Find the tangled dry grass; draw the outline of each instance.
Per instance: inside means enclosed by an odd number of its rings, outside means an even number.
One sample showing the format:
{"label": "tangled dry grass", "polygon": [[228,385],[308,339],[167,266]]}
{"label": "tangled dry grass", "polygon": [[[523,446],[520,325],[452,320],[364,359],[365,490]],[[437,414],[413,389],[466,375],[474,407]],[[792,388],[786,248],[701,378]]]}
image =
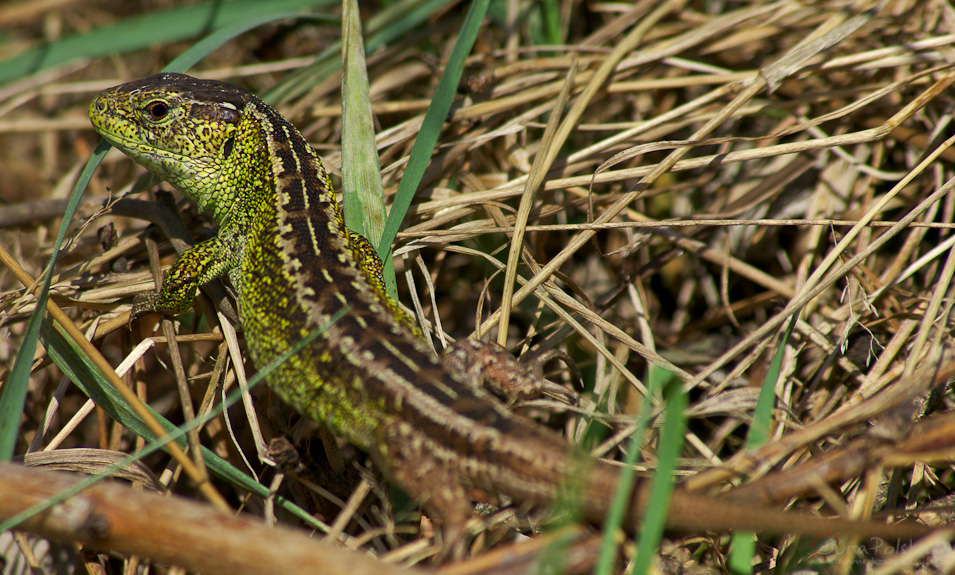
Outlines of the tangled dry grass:
{"label": "tangled dry grass", "polygon": [[[943,0],[847,3],[778,1],[733,4],[671,2],[603,3],[565,2],[562,45],[537,47],[530,40],[535,22],[520,11],[513,28],[492,17],[482,32],[442,137],[395,249],[401,297],[437,335],[495,337],[503,320],[509,347],[523,355],[559,348],[575,359],[589,386],[579,406],[541,399],[520,408],[582,440],[592,415],[609,426],[609,434],[590,446],[598,456],[619,459],[633,415],[639,411],[648,365],[663,367],[683,381],[692,405],[680,473],[690,489],[734,489],[756,501],[852,514],[905,509],[931,525],[946,522],[944,515],[920,510],[947,504],[952,486],[952,327],[953,223],[952,70],[955,11]],[[96,141],[85,120],[86,104],[97,89],[156,71],[173,46],[159,52],[87,63],[41,80],[8,85],[0,101],[0,165],[4,172],[1,243],[35,279],[42,273],[63,196]],[[145,323],[130,334],[124,318],[133,295],[152,288],[149,259],[169,264],[173,253],[160,235],[153,241],[142,222],[100,211],[97,199],[77,221],[53,284],[54,299],[115,365],[137,353],[128,382],[141,398],[170,420],[182,422],[182,402],[166,347]],[[394,191],[462,14],[451,8],[434,16],[430,26],[369,54],[369,74],[386,192]],[[345,540],[401,562],[428,556],[428,523],[394,514],[384,489],[360,454],[346,450],[328,457],[347,471],[324,488],[358,503],[347,520],[303,482],[287,481],[284,494],[323,519]],[[36,358],[17,453],[92,448],[100,454],[132,452],[142,441],[87,402],[42,352]],[[273,87],[327,41],[320,29],[292,25],[263,28],[220,51],[195,74],[237,81],[259,90]],[[200,414],[216,403],[221,387],[233,381],[222,336],[198,315],[178,327],[182,369]],[[278,104],[339,173],[339,77],[332,74]],[[843,571],[860,558],[881,572],[934,572],[952,568],[951,547],[943,542],[884,557],[867,551],[827,558]],[[709,572],[723,570],[726,538],[671,539],[660,551],[664,571]],[[11,366],[35,298],[3,270],[2,357]],[[256,452],[239,410],[208,422],[195,439],[244,470],[237,448]],[[769,442],[744,451],[746,431],[772,358],[782,348]],[[86,195],[122,197],[140,171],[116,154],[99,173]],[[155,453],[137,465],[138,478],[192,491],[167,457]],[[266,436],[307,435],[287,428],[290,414],[258,390],[258,415]],[[524,238],[513,303],[501,305],[512,238]],[[792,559],[778,553],[792,540],[773,538],[757,547],[756,563],[765,569]],[[268,504],[220,482],[230,502],[266,514]],[[325,462],[323,446],[303,440],[296,448]],[[645,467],[653,469],[655,437],[642,450]],[[486,534],[487,546],[510,533],[499,525]],[[785,347],[780,336],[795,313],[799,318]],[[85,22],[108,20],[105,2]],[[188,228],[202,226],[190,207],[185,209]],[[46,420],[54,396],[60,409]],[[563,370],[551,376],[571,386]],[[359,483],[372,494],[353,496]]]}

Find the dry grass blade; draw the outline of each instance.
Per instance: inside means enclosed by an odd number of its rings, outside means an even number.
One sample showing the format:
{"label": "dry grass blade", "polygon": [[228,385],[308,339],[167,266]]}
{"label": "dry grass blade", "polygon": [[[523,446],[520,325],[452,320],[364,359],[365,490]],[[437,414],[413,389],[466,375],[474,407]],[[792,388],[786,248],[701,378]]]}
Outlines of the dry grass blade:
{"label": "dry grass blade", "polygon": [[565,83],[556,101],[541,142],[541,146],[536,157],[519,205],[505,271],[504,286],[501,296],[501,316],[498,335],[498,343],[503,346],[507,344],[507,330],[514,284],[519,257],[523,250],[523,240],[528,217],[538,189],[550,168],[563,141],[559,136],[563,135],[565,139],[567,134],[556,134],[561,117],[561,113],[568,99],[577,71],[576,63],[573,63],[569,69]]}
{"label": "dry grass blade", "polygon": [[[46,452],[29,453],[24,458],[24,463],[29,466],[59,471],[77,471],[89,474],[96,474],[117,464],[127,457],[127,453],[114,451],[83,448],[75,449],[62,449]],[[110,474],[113,477],[136,483],[155,491],[162,492],[166,490],[150,469],[140,462],[135,462]]]}

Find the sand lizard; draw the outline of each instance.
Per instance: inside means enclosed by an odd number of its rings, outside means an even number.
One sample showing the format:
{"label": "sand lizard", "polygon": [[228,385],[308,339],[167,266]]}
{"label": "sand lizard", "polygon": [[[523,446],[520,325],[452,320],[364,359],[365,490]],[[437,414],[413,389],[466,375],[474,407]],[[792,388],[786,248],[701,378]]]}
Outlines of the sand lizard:
{"label": "sand lizard", "polygon": [[[318,156],[297,130],[274,109],[241,87],[167,72],[105,90],[89,106],[94,128],[116,147],[179,190],[219,225],[218,235],[191,248],[173,264],[160,291],[135,302],[132,316],[154,311],[173,316],[189,308],[200,284],[227,275],[238,294],[241,323],[253,363],[261,368],[344,308],[348,311],[313,342],[269,375],[268,384],[295,409],[327,426],[372,456],[385,475],[441,521],[450,540],[460,540],[464,524],[474,514],[464,487],[474,485],[510,495],[520,501],[548,506],[564,488],[575,492],[585,519],[599,524],[609,507],[619,469],[585,455],[549,429],[515,414],[433,353],[407,314],[384,291],[379,261],[367,239],[346,229],[330,180]],[[668,525],[683,529],[758,529],[777,532],[825,533],[838,531],[893,538],[914,536],[925,529],[917,524],[893,525],[853,522],[760,508],[676,490],[671,503]],[[647,481],[637,482],[625,523],[634,530],[647,494]]]}

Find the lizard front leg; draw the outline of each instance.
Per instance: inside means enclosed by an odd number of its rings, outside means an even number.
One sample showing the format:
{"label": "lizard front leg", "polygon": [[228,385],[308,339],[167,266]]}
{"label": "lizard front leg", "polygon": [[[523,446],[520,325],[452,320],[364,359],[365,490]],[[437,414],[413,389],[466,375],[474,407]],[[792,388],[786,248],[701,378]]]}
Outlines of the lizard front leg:
{"label": "lizard front leg", "polygon": [[165,274],[160,291],[135,297],[130,317],[130,321],[149,313],[158,313],[168,316],[175,316],[187,310],[194,300],[199,287],[229,272],[235,260],[235,249],[219,237],[215,237],[200,243],[183,253]]}

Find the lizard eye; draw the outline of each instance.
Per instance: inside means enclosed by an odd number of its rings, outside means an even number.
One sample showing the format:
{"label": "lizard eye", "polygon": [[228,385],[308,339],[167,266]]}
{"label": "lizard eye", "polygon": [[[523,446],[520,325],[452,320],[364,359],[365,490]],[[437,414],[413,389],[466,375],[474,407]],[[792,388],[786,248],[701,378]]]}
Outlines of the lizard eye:
{"label": "lizard eye", "polygon": [[146,105],[146,110],[153,120],[162,120],[168,114],[169,108],[168,104],[162,101],[157,100]]}

